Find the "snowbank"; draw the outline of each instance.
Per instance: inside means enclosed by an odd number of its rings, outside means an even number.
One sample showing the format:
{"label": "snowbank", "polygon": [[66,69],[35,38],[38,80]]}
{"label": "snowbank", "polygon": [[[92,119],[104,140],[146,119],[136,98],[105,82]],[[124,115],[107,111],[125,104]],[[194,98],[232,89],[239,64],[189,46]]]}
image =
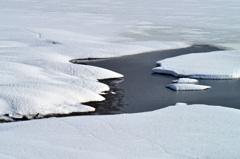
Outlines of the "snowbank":
{"label": "snowbank", "polygon": [[210,158],[215,159],[240,158],[239,147],[240,135],[240,111],[235,109],[226,108],[217,106],[197,105],[189,105],[177,104],[176,106],[172,106],[159,110],[153,112],[134,114],[103,116],[88,116],[61,118],[56,118],[10,123],[0,124],[0,158],[31,159],[43,159],[88,158],[94,159],[105,158],[116,158],[121,159],[125,158],[140,159],[147,159],[145,158],[157,159],[161,158],[170,159]]}
{"label": "snowbank", "polygon": [[165,86],[176,91],[192,91],[203,90],[211,88],[211,86],[200,85],[192,84],[172,84]]}
{"label": "snowbank", "polygon": [[215,79],[231,79],[240,78],[240,52],[238,51],[215,51],[217,52],[205,53],[196,53],[185,55],[175,57],[162,60],[157,62],[157,64],[161,66],[152,69],[152,72],[156,73],[160,73],[171,74],[178,77],[188,77],[192,78]]}

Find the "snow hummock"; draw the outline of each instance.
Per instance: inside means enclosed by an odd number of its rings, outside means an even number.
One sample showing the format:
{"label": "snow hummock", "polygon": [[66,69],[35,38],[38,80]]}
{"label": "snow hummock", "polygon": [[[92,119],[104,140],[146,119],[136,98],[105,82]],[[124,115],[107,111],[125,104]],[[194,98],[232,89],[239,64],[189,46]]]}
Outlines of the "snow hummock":
{"label": "snow hummock", "polygon": [[57,118],[53,118],[38,120],[33,120],[24,122],[6,123],[0,124],[0,158],[8,159],[12,158],[19,159],[55,159],[78,158],[86,158],[93,159],[106,158],[111,159],[115,158],[122,159],[128,158],[135,159],[144,159],[148,158],[155,159],[188,159],[197,158],[204,159],[209,158],[213,159],[240,158],[239,150],[240,132],[240,111],[235,109],[216,106],[210,106],[197,104],[193,105],[179,104],[151,112],[133,114],[129,114],[102,116],[89,116]]}
{"label": "snow hummock", "polygon": [[201,78],[206,79],[231,79],[240,78],[240,52],[238,51],[215,51],[217,52],[205,53],[195,53],[169,58],[162,60],[158,61],[157,64],[161,66],[152,69],[152,72],[157,73],[161,73],[170,74],[179,77]]}
{"label": "snow hummock", "polygon": [[198,80],[196,79],[184,78],[180,78],[176,80],[171,81],[174,83],[182,84],[185,83],[198,83]]}
{"label": "snow hummock", "polygon": [[202,85],[190,84],[172,84],[165,86],[167,87],[174,90],[179,91],[192,91],[203,90],[211,88],[211,86]]}

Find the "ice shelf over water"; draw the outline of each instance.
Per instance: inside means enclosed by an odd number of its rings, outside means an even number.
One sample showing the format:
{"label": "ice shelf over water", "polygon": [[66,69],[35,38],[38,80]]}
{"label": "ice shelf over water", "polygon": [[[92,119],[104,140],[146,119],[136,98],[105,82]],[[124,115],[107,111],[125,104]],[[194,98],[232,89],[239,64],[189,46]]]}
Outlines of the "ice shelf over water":
{"label": "ice shelf over water", "polygon": [[184,55],[179,56],[162,60],[158,61],[157,64],[161,66],[152,69],[152,72],[157,73],[161,73],[170,74],[179,77],[186,77],[208,79],[231,79],[240,78],[240,51],[215,51],[217,52],[205,53],[195,53]]}

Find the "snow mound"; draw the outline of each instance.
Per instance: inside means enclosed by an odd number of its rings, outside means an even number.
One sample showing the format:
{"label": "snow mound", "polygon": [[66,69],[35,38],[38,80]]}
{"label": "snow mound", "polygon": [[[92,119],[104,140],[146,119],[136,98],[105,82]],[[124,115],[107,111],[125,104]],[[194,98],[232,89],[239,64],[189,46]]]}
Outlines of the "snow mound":
{"label": "snow mound", "polygon": [[194,91],[203,90],[211,88],[211,86],[200,85],[190,84],[172,84],[165,86],[176,91]]}
{"label": "snow mound", "polygon": [[202,79],[231,79],[240,78],[240,52],[238,51],[215,51],[217,52],[205,53],[196,53],[185,55],[175,57],[162,60],[158,61],[157,64],[161,66],[152,69],[152,72],[157,73],[161,73],[170,74],[179,77],[204,78]]}
{"label": "snow mound", "polygon": [[178,80],[174,80],[171,82],[176,83],[180,83],[178,84],[185,83],[198,83],[198,80],[194,79],[186,78],[179,78]]}

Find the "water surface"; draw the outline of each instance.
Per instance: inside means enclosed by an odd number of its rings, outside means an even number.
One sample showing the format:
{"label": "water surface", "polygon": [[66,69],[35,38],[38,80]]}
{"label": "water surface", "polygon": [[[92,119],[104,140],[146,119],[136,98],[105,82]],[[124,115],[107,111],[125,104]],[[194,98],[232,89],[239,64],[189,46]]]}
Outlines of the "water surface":
{"label": "water surface", "polygon": [[119,80],[104,80],[100,82],[108,84],[111,88],[110,92],[106,95],[105,94],[106,101],[100,102],[93,102],[85,103],[96,108],[96,112],[93,114],[107,114],[128,113],[132,113],[150,111],[166,107],[166,106],[173,105],[178,102],[184,102],[190,104],[201,104],[218,105],[240,109],[240,80],[199,80],[199,84],[212,86],[212,88],[204,91],[174,91],[165,87],[173,80],[178,78],[169,75],[157,74],[152,74],[151,70],[155,65],[156,61],[175,56],[191,53],[208,52],[221,50],[221,49],[213,46],[205,45],[195,45],[190,47],[186,48],[162,51],[157,51],[139,54],[107,59],[93,60],[88,60],[80,61],[86,64],[109,69],[124,75],[124,79],[121,83]]}

